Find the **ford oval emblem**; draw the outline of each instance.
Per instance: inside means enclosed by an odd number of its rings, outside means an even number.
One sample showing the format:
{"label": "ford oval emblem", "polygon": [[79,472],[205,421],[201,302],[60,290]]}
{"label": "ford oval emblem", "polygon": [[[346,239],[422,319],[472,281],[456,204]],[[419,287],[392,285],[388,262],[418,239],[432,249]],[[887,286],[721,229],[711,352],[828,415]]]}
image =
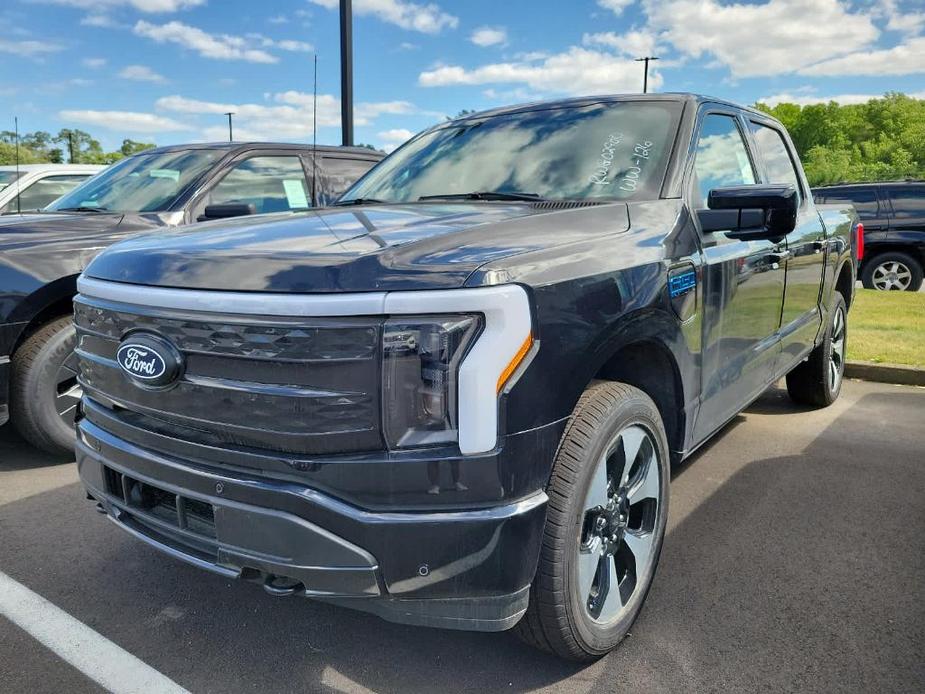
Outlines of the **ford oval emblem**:
{"label": "ford oval emblem", "polygon": [[120,368],[133,379],[144,385],[155,387],[161,387],[174,382],[179,375],[182,367],[182,359],[178,351],[169,343],[156,335],[134,334],[126,338],[118,348],[116,357]]}

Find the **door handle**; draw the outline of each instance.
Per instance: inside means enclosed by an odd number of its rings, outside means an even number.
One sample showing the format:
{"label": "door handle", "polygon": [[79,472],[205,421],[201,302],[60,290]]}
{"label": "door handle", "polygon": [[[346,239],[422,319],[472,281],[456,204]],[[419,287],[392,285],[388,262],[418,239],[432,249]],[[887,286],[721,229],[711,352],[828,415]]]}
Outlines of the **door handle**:
{"label": "door handle", "polygon": [[771,264],[773,269],[779,269],[780,264],[788,260],[793,257],[793,252],[789,250],[784,251],[778,251],[771,253],[767,256],[769,261]]}
{"label": "door handle", "polygon": [[828,245],[828,239],[817,239],[812,242],[812,246],[815,252],[818,253],[826,249]]}

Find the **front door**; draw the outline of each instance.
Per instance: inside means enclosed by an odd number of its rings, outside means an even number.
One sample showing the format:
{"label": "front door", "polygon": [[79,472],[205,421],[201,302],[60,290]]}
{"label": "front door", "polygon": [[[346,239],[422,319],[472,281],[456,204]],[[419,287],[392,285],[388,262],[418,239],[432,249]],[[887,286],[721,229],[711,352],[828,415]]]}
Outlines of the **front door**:
{"label": "front door", "polygon": [[[727,231],[704,233],[701,238],[704,258],[704,310],[703,317],[701,406],[695,426],[695,439],[701,440],[712,433],[769,385],[779,350],[778,329],[784,290],[784,272],[779,261],[782,248],[769,241],[746,241],[732,238]],[[756,184],[757,176],[742,130],[743,123],[733,114],[714,112],[704,116],[701,122],[692,176],[688,190],[692,210],[706,208],[707,195],[712,188]]]}
{"label": "front door", "polygon": [[781,356],[776,373],[786,372],[812,349],[822,321],[820,293],[826,254],[826,234],[820,218],[794,165],[790,147],[782,132],[774,124],[751,120],[749,124],[763,171],[763,180],[768,184],[792,184],[800,195],[795,229],[786,237],[786,288],[780,327],[781,341]]}

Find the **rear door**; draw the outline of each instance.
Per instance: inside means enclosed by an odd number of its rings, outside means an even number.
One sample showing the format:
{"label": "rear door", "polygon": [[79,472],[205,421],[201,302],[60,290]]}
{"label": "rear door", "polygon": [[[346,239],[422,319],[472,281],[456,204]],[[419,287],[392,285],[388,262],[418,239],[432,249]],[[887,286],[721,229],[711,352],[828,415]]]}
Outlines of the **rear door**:
{"label": "rear door", "polygon": [[[925,236],[925,185],[914,184],[883,185],[882,189],[888,197],[892,212],[892,216],[890,224],[890,240],[895,241],[908,241],[913,244],[922,244]],[[865,222],[865,240],[867,226]]]}
{"label": "rear door", "polygon": [[864,228],[866,244],[875,244],[886,240],[888,235],[890,226],[889,213],[889,201],[884,197],[884,193],[881,189],[878,196],[879,186],[874,185],[864,186],[831,187],[818,190],[816,198],[820,203],[829,204],[849,204],[853,205]]}
{"label": "rear door", "polygon": [[[715,431],[769,385],[779,352],[778,330],[784,291],[784,271],[777,258],[782,249],[771,241],[735,239],[729,231],[701,233],[704,262],[704,297],[702,391],[702,402],[695,428],[695,438],[701,440]],[[693,210],[706,208],[707,195],[712,188],[756,184],[758,176],[745,134],[747,125],[734,110],[712,109],[701,115],[696,149],[688,186],[689,203]]]}
{"label": "rear door", "polygon": [[756,150],[761,163],[763,182],[773,184],[789,184],[795,187],[799,195],[799,204],[795,229],[786,237],[786,252],[783,262],[786,272],[786,287],[780,325],[781,343],[781,360],[775,371],[780,373],[788,369],[812,349],[822,321],[820,297],[826,254],[826,237],[825,230],[808,189],[799,173],[794,152],[788,138],[775,122],[751,118],[749,123]]}

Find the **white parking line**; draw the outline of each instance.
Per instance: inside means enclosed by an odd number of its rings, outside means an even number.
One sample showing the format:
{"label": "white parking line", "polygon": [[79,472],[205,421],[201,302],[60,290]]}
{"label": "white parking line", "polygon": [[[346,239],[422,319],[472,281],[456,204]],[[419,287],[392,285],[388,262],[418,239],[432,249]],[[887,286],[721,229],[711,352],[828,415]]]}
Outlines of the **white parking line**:
{"label": "white parking line", "polygon": [[0,614],[20,627],[62,659],[114,694],[154,693],[159,694],[189,694],[185,689],[26,587],[0,571]]}

